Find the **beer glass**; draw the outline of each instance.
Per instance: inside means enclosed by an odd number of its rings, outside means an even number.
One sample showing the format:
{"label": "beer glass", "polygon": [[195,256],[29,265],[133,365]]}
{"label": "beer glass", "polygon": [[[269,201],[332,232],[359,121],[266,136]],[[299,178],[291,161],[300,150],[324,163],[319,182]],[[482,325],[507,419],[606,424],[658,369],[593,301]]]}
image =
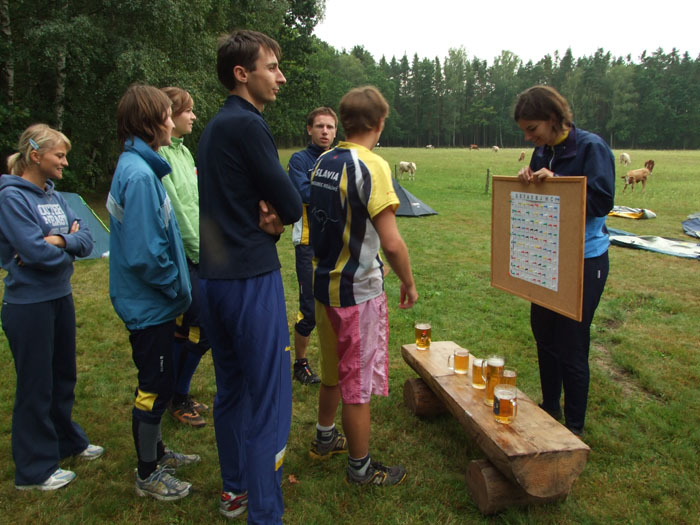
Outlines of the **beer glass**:
{"label": "beer glass", "polygon": [[492,355],[482,361],[482,376],[486,385],[486,391],[485,404],[492,406],[494,402],[494,387],[501,382],[501,378],[504,367],[504,357],[497,355]]}
{"label": "beer glass", "polygon": [[431,341],[431,324],[428,322],[422,322],[424,321],[415,323],[415,334],[416,346],[418,350],[429,350]]}
{"label": "beer glass", "polygon": [[[457,374],[468,374],[469,370],[469,350],[458,348],[460,349],[456,349],[452,355],[448,356],[447,364],[449,369],[454,371]],[[450,364],[452,361],[452,365]]]}
{"label": "beer glass", "polygon": [[504,367],[502,375],[500,382],[502,384],[506,384],[516,386],[517,372],[515,368],[509,367]]}
{"label": "beer glass", "polygon": [[494,388],[494,397],[493,410],[496,421],[505,424],[509,424],[513,422],[517,413],[517,390],[514,385],[499,383]]}
{"label": "beer glass", "polygon": [[472,387],[476,389],[485,389],[486,385],[484,379],[482,375],[482,358],[473,358],[472,365]]}

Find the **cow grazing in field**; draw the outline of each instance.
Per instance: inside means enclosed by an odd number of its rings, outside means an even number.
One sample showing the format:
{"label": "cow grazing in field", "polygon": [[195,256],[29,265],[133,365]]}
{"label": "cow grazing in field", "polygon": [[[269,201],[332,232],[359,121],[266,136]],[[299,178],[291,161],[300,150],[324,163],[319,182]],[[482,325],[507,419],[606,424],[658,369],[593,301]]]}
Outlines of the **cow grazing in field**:
{"label": "cow grazing in field", "polygon": [[426,144],[426,149],[434,149],[434,146],[432,144],[428,144],[427,146]]}
{"label": "cow grazing in field", "polygon": [[518,162],[522,162],[525,158],[526,153],[524,152],[526,151],[521,151],[519,157]]}
{"label": "cow grazing in field", "polygon": [[491,148],[493,152],[497,153],[498,152],[500,148],[496,145],[493,145],[495,146],[491,146],[493,147]]}
{"label": "cow grazing in field", "polygon": [[469,149],[472,150],[479,150],[479,146],[476,144],[470,144]]}
{"label": "cow grazing in field", "polygon": [[651,174],[655,164],[653,160],[648,160],[645,164],[646,167],[628,171],[626,175],[622,176],[622,179],[625,180],[625,185],[622,192],[624,193],[628,185],[631,185],[633,191],[636,183],[641,182],[642,184],[642,192],[644,192],[647,179]]}
{"label": "cow grazing in field", "polygon": [[399,178],[401,178],[403,174],[407,174],[409,180],[414,180],[415,173],[417,168],[415,163],[413,162],[401,161],[399,164]]}
{"label": "cow grazing in field", "polygon": [[624,152],[620,154],[620,163],[625,164],[623,165],[627,166],[631,165],[631,159],[628,153]]}

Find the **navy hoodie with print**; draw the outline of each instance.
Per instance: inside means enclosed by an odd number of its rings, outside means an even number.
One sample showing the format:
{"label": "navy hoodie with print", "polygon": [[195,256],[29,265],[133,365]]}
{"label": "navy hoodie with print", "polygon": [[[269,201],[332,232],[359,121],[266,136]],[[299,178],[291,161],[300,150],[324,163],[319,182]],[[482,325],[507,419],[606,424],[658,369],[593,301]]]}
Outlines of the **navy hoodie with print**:
{"label": "navy hoodie with print", "polygon": [[[94,245],[88,226],[78,218],[59,192],[55,191],[53,181],[47,180],[44,190],[19,176],[5,175],[0,178],[0,262],[7,273],[3,300],[8,303],[27,304],[46,301],[64,297],[72,292],[70,281],[73,270],[73,262],[76,256],[84,257],[90,254]],[[64,239],[67,247],[61,248],[48,243],[43,238],[49,235],[61,235]],[[71,226],[76,219],[81,227],[74,233],[69,233]]]}

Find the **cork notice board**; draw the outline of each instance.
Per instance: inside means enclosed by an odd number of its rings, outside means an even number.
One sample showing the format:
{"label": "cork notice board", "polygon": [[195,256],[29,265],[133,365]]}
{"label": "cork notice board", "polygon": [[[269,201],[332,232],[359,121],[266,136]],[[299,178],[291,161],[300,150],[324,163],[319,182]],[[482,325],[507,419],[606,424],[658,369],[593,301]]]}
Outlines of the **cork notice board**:
{"label": "cork notice board", "polygon": [[585,177],[552,177],[543,183],[524,184],[516,177],[493,176],[492,209],[491,285],[578,321],[582,318],[582,300],[586,188]]}

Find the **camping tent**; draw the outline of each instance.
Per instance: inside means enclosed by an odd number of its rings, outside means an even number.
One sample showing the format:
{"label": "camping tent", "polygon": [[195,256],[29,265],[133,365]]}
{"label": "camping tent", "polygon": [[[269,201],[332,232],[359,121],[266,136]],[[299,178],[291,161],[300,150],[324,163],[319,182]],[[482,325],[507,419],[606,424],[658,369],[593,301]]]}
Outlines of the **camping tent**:
{"label": "camping tent", "polygon": [[90,255],[81,259],[90,259],[104,257],[109,251],[109,231],[102,221],[88,205],[78,193],[60,192],[70,207],[75,213],[88,227],[93,238],[94,244],[94,248]]}
{"label": "camping tent", "polygon": [[396,212],[396,216],[410,216],[412,217],[437,214],[437,212],[402,187],[395,178],[393,182],[394,189],[400,201],[400,204]]}

